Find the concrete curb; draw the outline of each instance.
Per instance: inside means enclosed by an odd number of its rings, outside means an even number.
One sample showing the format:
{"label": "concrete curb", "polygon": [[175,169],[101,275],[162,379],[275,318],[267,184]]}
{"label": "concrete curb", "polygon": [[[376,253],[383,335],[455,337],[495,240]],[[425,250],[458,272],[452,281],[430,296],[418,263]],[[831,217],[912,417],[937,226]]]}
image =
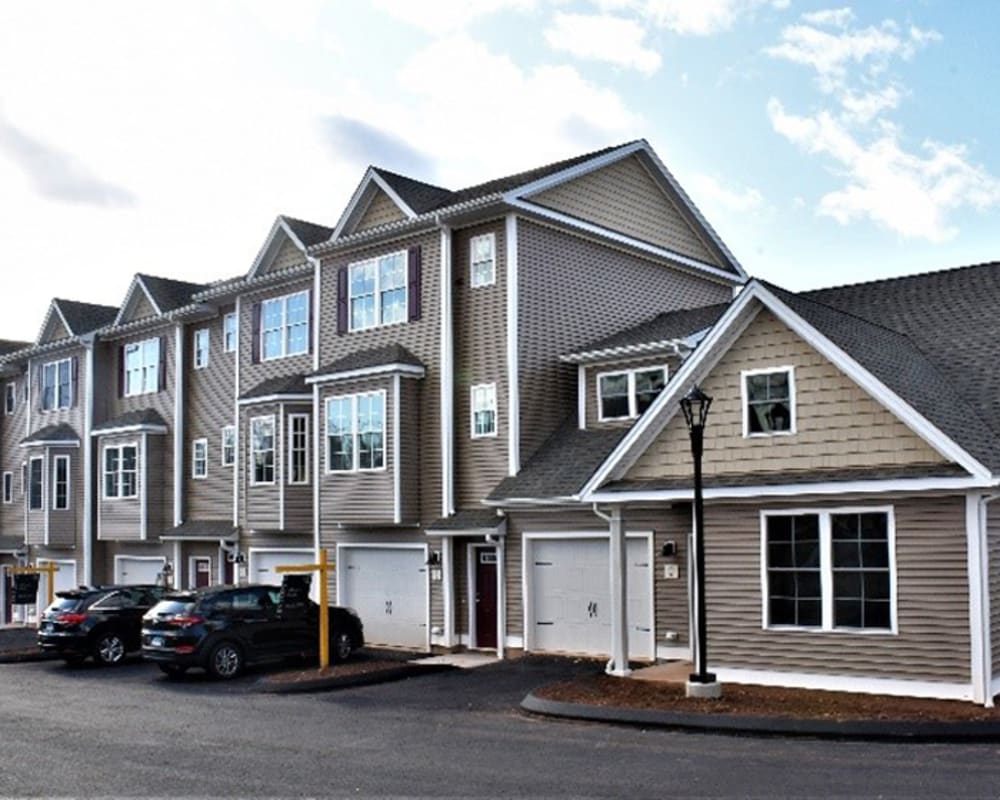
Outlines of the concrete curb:
{"label": "concrete curb", "polygon": [[847,721],[734,715],[730,714],[702,714],[588,705],[548,700],[531,693],[521,702],[522,711],[550,717],[705,732],[763,736],[805,736],[819,738],[908,741],[919,742],[1000,741],[1000,722],[957,722],[870,720]]}
{"label": "concrete curb", "polygon": [[398,667],[366,673],[357,673],[349,675],[328,677],[296,682],[285,682],[270,680],[266,677],[257,682],[255,689],[261,693],[281,694],[308,693],[330,691],[402,680],[417,676],[454,670],[458,668],[447,664],[433,665],[403,664]]}

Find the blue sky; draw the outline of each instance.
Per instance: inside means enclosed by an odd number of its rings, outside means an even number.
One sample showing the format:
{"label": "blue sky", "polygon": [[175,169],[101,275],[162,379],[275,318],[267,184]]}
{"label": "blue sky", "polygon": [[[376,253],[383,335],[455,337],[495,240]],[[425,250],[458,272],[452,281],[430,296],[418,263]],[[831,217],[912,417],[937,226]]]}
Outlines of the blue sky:
{"label": "blue sky", "polygon": [[851,6],[801,0],[454,0],[342,2],[230,0],[153,4],[95,1],[83,3],[0,4],[0,244],[6,275],[0,337],[34,339],[52,295],[117,305],[136,271],[207,281],[247,270],[278,212],[333,225],[369,162],[454,188],[633,138],[647,138],[750,273],[796,290],[992,260],[1000,255],[1000,146],[989,134],[998,131],[1000,7],[996,2],[871,0]]}

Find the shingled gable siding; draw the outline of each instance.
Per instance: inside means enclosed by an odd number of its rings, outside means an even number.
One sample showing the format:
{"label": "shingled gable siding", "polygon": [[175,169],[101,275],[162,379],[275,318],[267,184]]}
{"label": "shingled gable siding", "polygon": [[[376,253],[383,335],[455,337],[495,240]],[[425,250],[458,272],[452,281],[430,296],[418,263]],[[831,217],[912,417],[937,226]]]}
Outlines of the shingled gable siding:
{"label": "shingled gable siding", "polygon": [[[457,508],[475,506],[507,475],[508,463],[507,441],[509,420],[508,383],[506,356],[506,296],[507,282],[505,225],[503,219],[455,232],[453,239],[454,262],[452,267],[454,324],[455,496]],[[471,386],[495,382],[497,406],[497,436],[472,439],[471,434]],[[470,238],[491,233],[495,236],[496,280],[494,285],[471,287]]]}
{"label": "shingled gable siding", "polygon": [[[714,399],[705,438],[704,470],[706,476],[760,472],[806,472],[826,469],[938,464],[946,461],[849,378],[770,313],[764,309],[700,385]],[[796,434],[743,438],[741,370],[794,366]],[[650,479],[690,475],[688,434],[683,418],[678,414],[628,472],[627,479]]]}
{"label": "shingled gable siding", "polygon": [[[969,616],[965,527],[965,501],[963,496],[843,496],[837,498],[804,498],[782,503],[708,504],[705,511],[706,537],[706,605],[709,633],[708,650],[712,666],[723,667],[914,680],[968,682],[970,678]],[[898,612],[898,634],[762,629],[761,548],[760,509],[863,507],[893,507],[895,518]]]}
{"label": "shingled gable siding", "polygon": [[[304,291],[308,291],[310,304],[314,303],[312,277],[274,286],[248,293],[242,296],[240,303],[239,335],[240,339],[240,385],[239,390],[241,395],[255,387],[264,380],[285,376],[310,373],[312,369],[313,358],[311,354],[311,345],[313,333],[310,325],[309,340],[310,345],[305,353],[266,360],[261,358],[258,364],[253,362],[253,341],[252,318],[254,305],[271,298],[282,297]],[[319,316],[313,313],[309,317],[314,325],[317,319],[326,327],[331,317]]]}
{"label": "shingled gable siding", "polygon": [[404,219],[405,215],[383,190],[375,191],[370,203],[354,227],[353,232],[359,232],[382,225]]}
{"label": "shingled gable siding", "polygon": [[530,201],[635,238],[720,267],[719,260],[706,245],[704,240],[691,226],[671,199],[664,194],[635,155],[530,197]]}
{"label": "shingled gable siding", "polygon": [[0,423],[0,472],[11,472],[13,484],[12,504],[3,504],[0,495],[0,531],[5,535],[23,538],[26,509],[25,499],[22,493],[21,465],[26,457],[25,449],[19,446],[19,442],[24,438],[27,415],[27,405],[24,399],[24,388],[27,378],[26,374],[8,378],[0,378],[0,385],[6,393],[6,383],[14,383],[16,398],[14,414],[8,416],[0,409],[2,416]]}
{"label": "shingled gable siding", "polygon": [[57,312],[53,309],[47,328],[43,333],[39,340],[39,344],[47,344],[68,338],[71,334],[61,320]]}
{"label": "shingled gable siding", "polygon": [[[184,341],[185,350],[184,445],[185,506],[183,519],[232,519],[233,487],[233,466],[222,466],[222,427],[234,424],[233,413],[235,352],[224,352],[223,318],[234,309],[230,306],[220,309],[220,315],[212,320],[186,325]],[[204,437],[208,442],[208,470],[205,479],[192,480],[192,441]],[[193,355],[193,332],[207,327],[209,331],[209,362],[207,368],[195,369]]]}
{"label": "shingled gable siding", "polygon": [[[417,457],[406,462],[407,474],[419,473],[420,502],[415,521],[426,524],[441,516],[440,371],[440,233],[434,232],[372,247],[337,254],[322,261],[322,306],[319,318],[326,321],[320,331],[320,365],[330,364],[350,354],[392,344],[400,344],[416,356],[425,366],[426,376],[415,383],[419,398],[419,421],[420,439]],[[417,246],[422,249],[422,313],[420,319],[366,330],[338,334],[333,321],[337,319],[337,277],[339,269],[357,261],[412,248]],[[372,499],[370,511],[381,513],[380,501]],[[404,485],[414,479],[404,476]],[[325,422],[320,434],[325,434]]]}
{"label": "shingled gable siding", "polygon": [[987,506],[987,543],[988,561],[991,647],[992,677],[1000,677],[1000,506],[996,500]]}
{"label": "shingled gable siding", "polygon": [[142,289],[137,287],[134,296],[133,306],[131,312],[122,319],[122,322],[126,322],[145,319],[156,316],[156,312],[149,300],[146,294]]}
{"label": "shingled gable siding", "polygon": [[586,396],[585,417],[587,427],[619,427],[632,425],[636,418],[616,419],[600,421],[599,416],[600,401],[598,376],[602,374],[667,367],[667,380],[679,366],[679,360],[674,356],[660,355],[629,359],[621,359],[614,362],[585,367],[585,386]]}
{"label": "shingled gable siding", "polygon": [[[143,493],[147,495],[147,540],[154,541],[164,532],[168,521],[172,523],[172,515],[168,516],[170,509],[164,498],[169,497],[172,475],[163,469],[172,448],[172,441],[169,436],[149,434],[146,438],[146,450],[143,449],[143,438],[140,433],[96,437],[95,454],[95,488],[98,505],[98,538],[104,540],[120,540],[137,541],[142,539],[141,521]],[[137,495],[133,498],[104,499],[104,449],[106,445],[136,444],[137,450]]]}
{"label": "shingled gable siding", "polygon": [[730,300],[731,288],[674,269],[662,263],[632,255],[545,225],[518,219],[519,300],[518,319],[521,432],[520,455],[523,464],[567,416],[576,415],[577,369],[558,360],[560,355],[579,350],[584,345],[669,310],[697,307]]}
{"label": "shingled gable siding", "polygon": [[[150,436],[150,441],[159,440],[158,471],[151,473],[151,481],[159,488],[155,504],[151,496],[149,538],[158,537],[163,531],[164,520],[171,527],[173,520],[173,445],[175,382],[175,332],[172,325],[165,325],[141,334],[136,334],[125,339],[110,341],[98,346],[102,349],[101,363],[97,368],[99,383],[103,384],[103,410],[95,409],[95,425],[131,412],[152,409],[162,417],[168,428],[167,435],[158,434]],[[160,377],[162,381],[160,391],[124,397],[124,387],[118,387],[122,374],[120,359],[127,344],[141,342],[153,338],[160,339],[161,359]],[[156,527],[151,526],[155,519]],[[138,434],[132,434],[134,440]]]}
{"label": "shingled gable siding", "polygon": [[[654,532],[653,588],[657,647],[683,647],[689,644],[688,578],[687,573],[687,546],[691,528],[690,512],[688,506],[680,505],[675,508],[626,508],[624,520],[627,532]],[[525,533],[562,533],[607,531],[607,523],[587,509],[563,508],[552,511],[510,511],[507,516],[508,524],[506,546],[507,636],[524,637],[524,622],[523,538]],[[675,542],[677,553],[673,559],[661,556],[663,545],[668,539]],[[664,568],[667,563],[679,565],[679,578],[664,579]],[[667,639],[668,633],[677,633],[677,639]]]}
{"label": "shingled gable siding", "polygon": [[306,261],[306,257],[296,244],[286,237],[283,242],[273,260],[260,274],[276,271],[301,264]]}

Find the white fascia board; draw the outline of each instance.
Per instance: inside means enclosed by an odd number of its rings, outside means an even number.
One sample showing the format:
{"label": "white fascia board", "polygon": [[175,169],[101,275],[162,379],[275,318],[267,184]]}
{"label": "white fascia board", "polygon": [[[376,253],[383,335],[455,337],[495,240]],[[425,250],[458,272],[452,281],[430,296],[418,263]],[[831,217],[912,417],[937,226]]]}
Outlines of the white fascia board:
{"label": "white fascia board", "polygon": [[417,215],[398,195],[379,174],[370,165],[344,210],[334,230],[331,241],[339,239],[348,223],[353,219],[361,203],[372,189],[373,183],[386,194],[400,209],[408,219],[415,219]]}
{"label": "white fascia board", "polygon": [[670,339],[631,345],[627,345],[569,354],[560,356],[559,360],[564,363],[575,364],[584,364],[623,357],[666,352],[671,352],[679,357],[683,357],[682,348],[688,348],[688,339]]}
{"label": "white fascia board", "polygon": [[305,253],[306,247],[296,234],[283,216],[279,215],[277,219],[277,222],[286,235],[298,249]]}
{"label": "white fascia board", "polygon": [[[36,347],[44,347],[41,342],[50,324],[53,313],[56,314],[63,325],[67,333],[67,338],[71,338],[75,336],[75,332],[71,329],[58,306],[58,301],[54,299],[51,302],[36,339]],[[46,343],[51,346],[64,343],[65,339],[54,342]]]}
{"label": "white fascia board", "polygon": [[297,393],[293,394],[274,394],[265,396],[239,399],[237,402],[239,406],[243,406],[256,405],[265,403],[284,402],[311,402],[313,398],[312,394],[302,393]]}
{"label": "white fascia board", "polygon": [[275,220],[264,243],[258,252],[251,267],[246,276],[247,279],[253,279],[270,255],[279,232],[288,235],[288,228],[280,214]]}
{"label": "white fascia board", "polygon": [[464,537],[469,536],[480,536],[485,537],[489,536],[500,537],[507,535],[507,526],[506,519],[498,518],[500,520],[498,526],[491,528],[476,528],[472,527],[457,529],[437,529],[429,528],[425,529],[425,535],[446,538]]}
{"label": "white fascia board", "polygon": [[394,363],[388,364],[307,377],[304,381],[308,384],[317,384],[336,381],[341,381],[390,374],[398,374],[403,377],[424,378],[426,371],[424,367],[410,364]]}
{"label": "white fascia board", "polygon": [[138,424],[136,425],[122,426],[91,431],[91,436],[95,437],[135,433],[135,432],[153,434],[167,434],[169,431],[167,426],[151,424],[151,425]]}
{"label": "white fascia board", "polygon": [[506,192],[504,198],[506,202],[541,192],[599,169],[622,159],[637,152],[647,149],[648,145],[643,141],[637,141],[606,153],[529,183],[520,186]]}
{"label": "white fascia board", "polygon": [[[883,480],[877,479],[818,483],[717,487],[703,489],[705,500],[715,500],[792,497],[814,495],[832,496],[848,494],[880,494],[902,492],[952,491],[967,491],[971,489],[989,489],[997,484],[970,476],[957,476],[948,478],[908,478]],[[690,501],[692,497],[692,489],[671,489],[651,490],[598,490],[579,498],[584,503],[624,503]]]}
{"label": "white fascia board", "polygon": [[19,447],[23,448],[36,447],[45,447],[76,448],[80,448],[80,442],[73,440],[34,440],[32,441],[25,441],[20,443]]}
{"label": "white fascia board", "polygon": [[371,174],[372,179],[390,198],[408,218],[412,219],[418,216],[411,207],[401,199],[397,193],[391,187],[374,169]]}
{"label": "white fascia board", "polygon": [[588,233],[611,241],[634,250],[671,261],[678,265],[702,275],[723,281],[728,285],[740,284],[746,279],[744,275],[737,275],[716,266],[665,248],[659,247],[621,233],[524,200],[512,198],[506,201],[510,206],[530,215],[535,215]]}
{"label": "white fascia board", "polygon": [[762,302],[784,323],[828,360],[844,372],[870,395],[883,405],[918,436],[945,458],[960,465],[971,473],[984,479],[990,479],[991,472],[967,452],[867,370],[852,357],[819,332],[762,285],[755,283],[751,293]]}

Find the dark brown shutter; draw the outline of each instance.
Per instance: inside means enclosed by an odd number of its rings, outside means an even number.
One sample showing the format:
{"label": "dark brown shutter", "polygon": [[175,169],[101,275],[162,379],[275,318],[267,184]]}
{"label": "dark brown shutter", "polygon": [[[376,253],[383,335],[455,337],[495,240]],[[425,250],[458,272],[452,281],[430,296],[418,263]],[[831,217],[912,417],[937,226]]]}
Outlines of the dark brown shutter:
{"label": "dark brown shutter", "polygon": [[166,373],[167,362],[166,355],[166,337],[162,335],[159,339],[158,386],[158,391],[163,391],[167,388]]}
{"label": "dark brown shutter", "polygon": [[337,277],[337,334],[344,334],[348,332],[348,315],[349,307],[348,284],[348,267],[339,267]]}
{"label": "dark brown shutter", "polygon": [[118,348],[118,397],[125,397],[126,379],[125,356],[125,346],[121,344]]}
{"label": "dark brown shutter", "polygon": [[42,395],[43,379],[43,366],[39,363],[35,368],[35,388],[36,406],[39,410],[43,408],[43,399]]}
{"label": "dark brown shutter", "polygon": [[75,408],[78,404],[79,367],[79,360],[77,356],[73,356],[71,360],[71,385],[70,389],[71,393],[71,406]]}
{"label": "dark brown shutter", "polygon": [[307,340],[307,352],[311,354],[313,351],[314,327],[314,302],[313,297],[314,293],[310,291],[307,295],[308,301],[308,317]]}
{"label": "dark brown shutter", "polygon": [[260,340],[261,328],[261,304],[257,302],[252,304],[251,313],[251,333],[252,337],[251,346],[251,362],[255,364],[260,362],[261,358],[261,344]]}
{"label": "dark brown shutter", "polygon": [[422,250],[419,245],[409,249],[408,254],[408,315],[410,321],[420,320],[421,316],[422,289],[421,284],[422,262]]}

